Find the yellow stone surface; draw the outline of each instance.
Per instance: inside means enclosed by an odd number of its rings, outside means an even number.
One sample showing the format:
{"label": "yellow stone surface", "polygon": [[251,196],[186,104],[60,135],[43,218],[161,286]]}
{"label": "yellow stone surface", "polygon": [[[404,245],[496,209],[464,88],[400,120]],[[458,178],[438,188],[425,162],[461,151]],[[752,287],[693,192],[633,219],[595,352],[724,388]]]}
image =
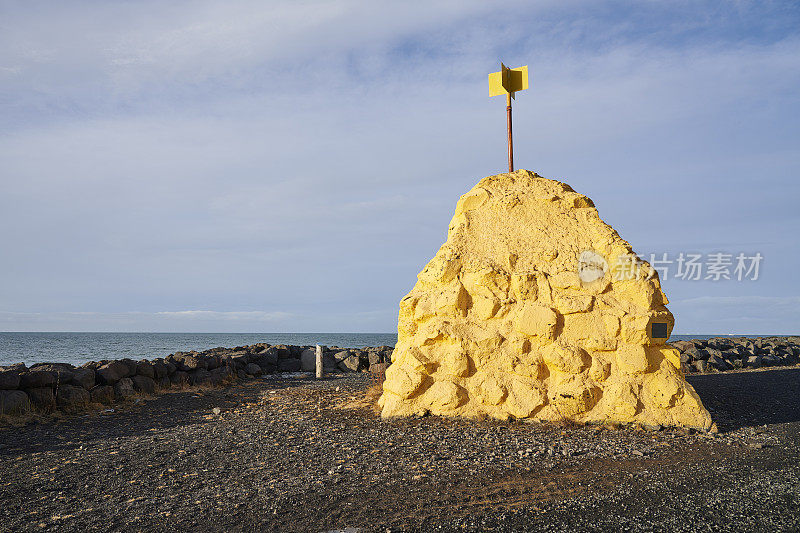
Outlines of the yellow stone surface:
{"label": "yellow stone surface", "polygon": [[512,418],[555,421],[634,423],[709,429],[713,422],[693,388],[684,380],[677,352],[649,334],[653,323],[666,323],[668,335],[674,323],[656,273],[643,261],[637,275],[626,275],[620,259],[634,254],[629,244],[600,219],[592,201],[559,181],[546,179],[526,170],[486,177],[458,201],[445,243],[419,275],[415,287],[400,303],[397,343],[379,402],[384,417],[431,413],[444,416]]}

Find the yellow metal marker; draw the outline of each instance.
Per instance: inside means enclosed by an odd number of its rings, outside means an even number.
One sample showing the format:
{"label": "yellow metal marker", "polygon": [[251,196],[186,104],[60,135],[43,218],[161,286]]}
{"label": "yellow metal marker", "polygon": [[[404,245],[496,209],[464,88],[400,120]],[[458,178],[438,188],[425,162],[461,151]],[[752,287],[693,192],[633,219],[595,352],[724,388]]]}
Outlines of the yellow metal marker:
{"label": "yellow metal marker", "polygon": [[509,172],[513,172],[514,168],[513,161],[512,111],[511,100],[515,98],[515,92],[528,89],[528,65],[516,68],[510,69],[501,62],[501,71],[489,74],[489,97],[505,94],[507,102],[508,155],[509,168]]}

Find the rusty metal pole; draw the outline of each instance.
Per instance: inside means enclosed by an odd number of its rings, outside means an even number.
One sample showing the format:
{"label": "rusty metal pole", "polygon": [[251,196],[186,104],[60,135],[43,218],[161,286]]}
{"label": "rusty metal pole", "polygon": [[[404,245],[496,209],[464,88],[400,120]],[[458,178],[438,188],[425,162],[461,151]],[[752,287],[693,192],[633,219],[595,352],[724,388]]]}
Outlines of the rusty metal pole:
{"label": "rusty metal pole", "polygon": [[508,140],[508,160],[509,172],[514,172],[513,155],[513,147],[512,124],[512,114],[511,97],[511,93],[507,93],[507,118]]}

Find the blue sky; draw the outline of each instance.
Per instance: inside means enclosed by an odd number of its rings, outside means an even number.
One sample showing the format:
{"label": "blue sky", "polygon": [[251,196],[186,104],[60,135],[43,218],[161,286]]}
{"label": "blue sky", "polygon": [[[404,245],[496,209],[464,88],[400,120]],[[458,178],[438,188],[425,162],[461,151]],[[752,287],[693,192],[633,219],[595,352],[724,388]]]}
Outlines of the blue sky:
{"label": "blue sky", "polygon": [[663,280],[679,333],[800,333],[800,287],[797,279],[800,183],[800,7],[792,2],[213,2],[0,2],[0,331],[394,331],[398,303],[444,240],[457,198],[483,177],[505,170],[505,119],[502,98],[488,99],[486,77],[499,63],[531,66],[531,88],[515,101],[516,166],[564,181],[594,200],[602,217],[641,253],[761,253],[764,257],[757,282]]}

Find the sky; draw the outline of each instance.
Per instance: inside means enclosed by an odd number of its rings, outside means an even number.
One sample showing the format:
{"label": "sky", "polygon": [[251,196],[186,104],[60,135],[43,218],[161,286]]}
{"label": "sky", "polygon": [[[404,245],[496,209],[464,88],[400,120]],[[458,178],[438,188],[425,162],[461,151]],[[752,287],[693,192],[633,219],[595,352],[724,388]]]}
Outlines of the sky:
{"label": "sky", "polygon": [[488,97],[487,74],[507,65],[530,65],[530,86],[514,103],[515,165],[564,182],[593,199],[602,217],[647,260],[652,252],[673,261],[681,254],[762,255],[757,279],[678,279],[673,262],[661,280],[680,334],[800,334],[800,209],[800,5],[794,2],[704,1],[373,2],[369,1],[0,1],[0,331],[389,332],[396,330],[398,303],[442,243],[458,197],[483,178],[506,168],[505,101]]}

